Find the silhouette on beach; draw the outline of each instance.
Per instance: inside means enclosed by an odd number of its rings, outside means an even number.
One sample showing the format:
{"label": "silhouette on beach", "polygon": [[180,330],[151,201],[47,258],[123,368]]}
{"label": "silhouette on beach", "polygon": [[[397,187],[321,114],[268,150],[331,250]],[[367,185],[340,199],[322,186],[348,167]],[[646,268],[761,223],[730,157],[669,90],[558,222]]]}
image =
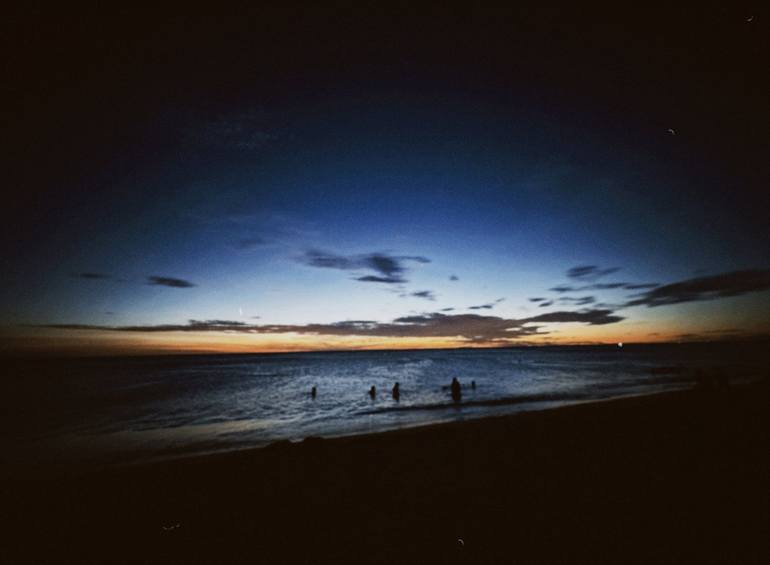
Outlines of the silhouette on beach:
{"label": "silhouette on beach", "polygon": [[311,396],[314,400],[316,398],[317,394],[317,390],[316,386],[313,386],[311,390]]}
{"label": "silhouette on beach", "polygon": [[451,395],[454,402],[460,402],[462,394],[461,391],[461,386],[457,378],[453,378],[450,388],[451,388]]}
{"label": "silhouette on beach", "polygon": [[476,388],[476,382],[477,381],[473,380],[471,382],[471,389],[475,390]]}
{"label": "silhouette on beach", "polygon": [[392,395],[393,397],[397,402],[400,398],[400,386],[399,382],[396,382],[393,387],[392,390]]}
{"label": "silhouette on beach", "polygon": [[371,399],[374,400],[376,396],[376,387],[373,385],[372,385],[368,393]]}

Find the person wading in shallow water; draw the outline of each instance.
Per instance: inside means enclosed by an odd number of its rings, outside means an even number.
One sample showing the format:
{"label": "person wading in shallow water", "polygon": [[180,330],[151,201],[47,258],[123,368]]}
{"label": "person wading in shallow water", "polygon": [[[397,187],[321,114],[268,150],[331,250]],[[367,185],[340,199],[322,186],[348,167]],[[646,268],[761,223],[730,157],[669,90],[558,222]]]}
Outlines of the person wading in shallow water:
{"label": "person wading in shallow water", "polygon": [[461,398],[461,387],[459,382],[457,378],[453,378],[451,385],[451,395],[454,402],[460,402]]}
{"label": "person wading in shallow water", "polygon": [[400,398],[400,387],[399,382],[396,382],[393,387],[392,390],[392,395],[393,397],[397,402]]}
{"label": "person wading in shallow water", "polygon": [[373,385],[372,385],[368,393],[371,399],[374,400],[376,396],[376,387]]}

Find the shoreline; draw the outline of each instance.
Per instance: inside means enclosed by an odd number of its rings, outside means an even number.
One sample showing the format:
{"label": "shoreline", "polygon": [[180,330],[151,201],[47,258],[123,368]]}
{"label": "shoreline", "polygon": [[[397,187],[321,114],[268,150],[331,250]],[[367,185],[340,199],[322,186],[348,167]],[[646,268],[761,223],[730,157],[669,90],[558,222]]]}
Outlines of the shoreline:
{"label": "shoreline", "polygon": [[2,547],[11,562],[141,562],[400,563],[493,562],[556,563],[761,563],[769,558],[765,535],[770,527],[770,452],[770,387],[764,383],[732,387],[725,392],[684,390],[582,403],[552,409],[429,425],[370,434],[277,443],[261,448],[97,471],[52,481],[0,481],[10,524],[5,530],[11,542]]}
{"label": "shoreline", "polygon": [[[529,409],[525,408],[501,414],[472,414],[460,419],[449,419],[441,421],[398,424],[377,431],[343,432],[320,436],[314,435],[270,441],[264,444],[235,448],[214,449],[210,451],[176,454],[164,453],[136,460],[97,460],[75,461],[52,465],[48,462],[34,465],[19,465],[6,475],[0,474],[0,481],[20,479],[19,475],[26,473],[29,480],[53,480],[84,477],[94,474],[127,471],[160,465],[193,464],[207,460],[242,455],[283,446],[296,446],[308,441],[340,441],[358,438],[374,440],[383,435],[422,431],[429,432],[433,429],[445,426],[462,425],[479,420],[501,420],[518,417],[527,414],[545,414],[578,406],[590,406],[596,404],[694,391],[695,384],[688,383],[673,385],[663,390],[629,393],[611,397],[568,400],[559,399],[531,401],[540,404],[552,402],[557,405]],[[485,406],[502,407],[526,406],[527,402],[509,402],[508,398],[487,401],[469,402],[455,406],[451,403],[424,407],[426,411]],[[406,406],[405,410],[418,410],[418,408]],[[55,472],[46,471],[51,466],[55,468]],[[734,386],[752,386],[748,383]]]}

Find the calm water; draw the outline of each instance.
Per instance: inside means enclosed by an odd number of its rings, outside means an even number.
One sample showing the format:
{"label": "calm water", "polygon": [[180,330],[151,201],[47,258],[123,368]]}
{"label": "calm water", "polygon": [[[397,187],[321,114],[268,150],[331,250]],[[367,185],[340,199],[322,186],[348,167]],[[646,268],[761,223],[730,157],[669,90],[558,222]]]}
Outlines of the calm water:
{"label": "calm water", "polygon": [[[261,446],[277,440],[362,433],[432,423],[554,407],[562,404],[692,386],[694,368],[723,366],[735,380],[749,378],[767,366],[765,351],[756,348],[747,354],[747,346],[683,345],[648,346],[387,352],[314,353],[267,355],[228,355],[90,359],[12,363],[10,374],[2,380],[4,463],[95,461],[127,462]],[[452,403],[447,386],[454,376],[464,385],[461,404]],[[401,386],[400,402],[391,398],[390,389],[397,380]],[[378,388],[374,401],[367,393],[372,384]],[[315,400],[308,393],[314,385],[319,390]]]}

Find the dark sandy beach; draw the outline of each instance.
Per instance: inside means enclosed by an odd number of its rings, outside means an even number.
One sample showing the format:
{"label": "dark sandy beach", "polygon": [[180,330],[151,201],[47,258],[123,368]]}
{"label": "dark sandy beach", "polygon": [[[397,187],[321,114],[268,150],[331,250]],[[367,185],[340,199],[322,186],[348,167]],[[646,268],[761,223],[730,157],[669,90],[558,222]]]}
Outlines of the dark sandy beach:
{"label": "dark sandy beach", "polygon": [[374,435],[276,444],[264,449],[138,467],[87,472],[66,478],[3,481],[3,563],[448,563],[770,563],[770,430],[767,385],[732,387],[724,393],[685,391],[568,407],[555,410],[426,427]]}

